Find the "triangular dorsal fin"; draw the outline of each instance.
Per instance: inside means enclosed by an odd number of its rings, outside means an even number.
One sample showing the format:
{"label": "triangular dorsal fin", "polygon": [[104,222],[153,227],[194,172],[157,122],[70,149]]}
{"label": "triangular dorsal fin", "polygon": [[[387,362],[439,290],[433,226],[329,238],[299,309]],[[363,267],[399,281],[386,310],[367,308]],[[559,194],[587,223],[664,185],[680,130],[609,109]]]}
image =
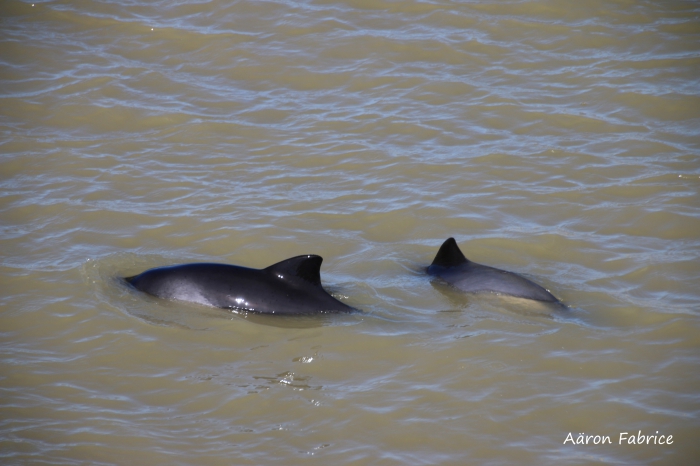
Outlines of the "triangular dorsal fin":
{"label": "triangular dorsal fin", "polygon": [[446,267],[453,267],[470,261],[463,255],[454,238],[450,237],[443,243],[433,261],[431,265]]}
{"label": "triangular dorsal fin", "polygon": [[323,258],[317,255],[302,255],[281,261],[266,268],[265,270],[275,275],[279,278],[286,278],[290,276],[294,276],[302,279],[316,286],[321,286],[320,273],[320,269]]}

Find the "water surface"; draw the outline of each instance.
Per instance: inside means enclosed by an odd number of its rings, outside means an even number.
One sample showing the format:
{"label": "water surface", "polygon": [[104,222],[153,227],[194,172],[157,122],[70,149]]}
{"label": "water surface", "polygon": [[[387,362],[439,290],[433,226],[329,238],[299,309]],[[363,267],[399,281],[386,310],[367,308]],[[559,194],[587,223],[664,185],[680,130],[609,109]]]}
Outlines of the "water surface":
{"label": "water surface", "polygon": [[[691,464],[699,458],[700,412],[700,11],[696,2],[665,1],[573,3],[541,0],[479,3],[442,0],[415,2],[372,1],[26,2],[7,0],[0,5],[0,333],[0,457],[4,464],[514,464]],[[322,280],[327,290],[363,313],[295,319],[235,315],[222,310],[162,301],[135,292],[118,279],[157,266],[196,261],[217,261],[261,268],[297,254],[323,255]],[[496,296],[463,294],[424,274],[441,243],[454,235],[468,259],[522,274],[548,288],[568,306],[563,310]],[[673,435],[672,445],[619,445],[619,434]],[[611,436],[612,445],[572,445],[567,434]]]}

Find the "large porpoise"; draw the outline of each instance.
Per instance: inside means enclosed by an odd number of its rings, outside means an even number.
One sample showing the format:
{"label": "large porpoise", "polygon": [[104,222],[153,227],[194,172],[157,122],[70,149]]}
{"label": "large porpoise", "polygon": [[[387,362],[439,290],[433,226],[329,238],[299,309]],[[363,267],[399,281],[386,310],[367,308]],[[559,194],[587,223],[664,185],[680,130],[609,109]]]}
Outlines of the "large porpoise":
{"label": "large porpoise", "polygon": [[441,246],[434,260],[427,270],[430,275],[438,276],[448,283],[464,291],[474,293],[487,292],[546,302],[558,303],[560,301],[543,287],[515,273],[475,263],[467,259],[460,250],[454,238],[448,238]]}
{"label": "large porpoise", "polygon": [[194,303],[242,312],[283,315],[304,315],[330,313],[351,312],[356,310],[335,299],[322,288],[320,277],[320,268],[323,258],[317,255],[302,255],[285,260],[263,269],[255,269],[233,265],[210,263],[195,263],[150,269],[138,275],[124,279],[139,290],[157,297]]}

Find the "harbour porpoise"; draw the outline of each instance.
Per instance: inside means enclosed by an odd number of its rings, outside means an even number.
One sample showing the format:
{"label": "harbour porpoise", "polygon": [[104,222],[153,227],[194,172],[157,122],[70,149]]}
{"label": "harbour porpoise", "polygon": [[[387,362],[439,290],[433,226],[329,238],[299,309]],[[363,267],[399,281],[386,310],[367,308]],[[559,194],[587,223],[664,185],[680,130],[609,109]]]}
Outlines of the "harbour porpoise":
{"label": "harbour porpoise", "polygon": [[559,303],[559,300],[543,287],[515,273],[479,264],[468,260],[460,250],[454,238],[448,238],[441,246],[431,265],[427,269],[428,274],[436,276],[463,291],[474,293],[488,292],[545,302]]}
{"label": "harbour porpoise", "polygon": [[304,315],[330,313],[351,312],[356,311],[336,299],[323,289],[320,278],[320,268],[323,258],[317,255],[301,255],[277,263],[263,269],[256,269],[233,265],[210,263],[195,263],[150,269],[138,275],[124,278],[126,281],[142,292],[161,298],[183,301],[242,312],[283,315]]}

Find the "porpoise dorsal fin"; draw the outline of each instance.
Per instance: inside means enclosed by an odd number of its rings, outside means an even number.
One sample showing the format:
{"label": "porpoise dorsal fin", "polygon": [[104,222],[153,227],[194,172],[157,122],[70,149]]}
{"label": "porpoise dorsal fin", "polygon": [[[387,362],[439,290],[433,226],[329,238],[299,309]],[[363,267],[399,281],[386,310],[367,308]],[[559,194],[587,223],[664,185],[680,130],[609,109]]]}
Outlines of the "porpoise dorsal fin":
{"label": "porpoise dorsal fin", "polygon": [[467,258],[463,254],[459,248],[454,238],[450,237],[443,243],[433,261],[431,266],[451,267],[463,264],[469,262]]}
{"label": "porpoise dorsal fin", "polygon": [[317,255],[301,255],[281,261],[266,268],[265,270],[280,278],[285,278],[291,276],[300,278],[316,286],[321,286],[320,273],[320,269],[323,258]]}

